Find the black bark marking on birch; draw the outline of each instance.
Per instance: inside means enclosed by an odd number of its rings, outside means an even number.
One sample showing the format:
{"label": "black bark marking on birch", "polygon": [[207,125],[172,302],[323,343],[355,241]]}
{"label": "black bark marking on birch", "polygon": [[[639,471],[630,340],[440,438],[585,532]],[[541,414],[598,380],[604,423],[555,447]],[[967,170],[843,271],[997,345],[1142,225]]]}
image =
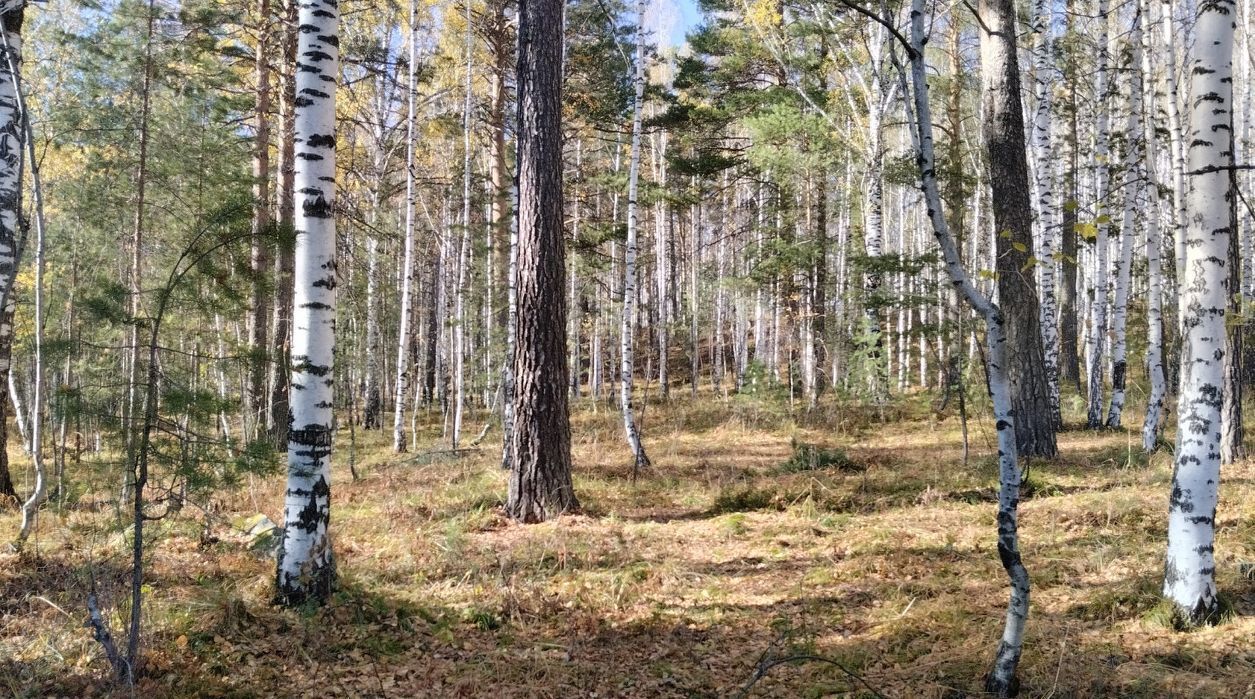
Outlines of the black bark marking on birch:
{"label": "black bark marking on birch", "polygon": [[[308,217],[313,218],[331,218],[333,212],[331,207],[323,195],[320,193],[312,200],[306,199],[302,205],[304,214]],[[321,159],[320,155],[317,159]]]}
{"label": "black bark marking on birch", "polygon": [[1189,514],[1194,511],[1194,506],[1192,502],[1180,487],[1174,485],[1170,495],[1170,510]]}
{"label": "black bark marking on birch", "polygon": [[[302,530],[311,534],[326,526],[329,521],[329,507],[330,489],[324,477],[319,477],[308,495],[308,501],[298,514],[296,521],[293,525]],[[300,495],[304,494],[294,493]]]}

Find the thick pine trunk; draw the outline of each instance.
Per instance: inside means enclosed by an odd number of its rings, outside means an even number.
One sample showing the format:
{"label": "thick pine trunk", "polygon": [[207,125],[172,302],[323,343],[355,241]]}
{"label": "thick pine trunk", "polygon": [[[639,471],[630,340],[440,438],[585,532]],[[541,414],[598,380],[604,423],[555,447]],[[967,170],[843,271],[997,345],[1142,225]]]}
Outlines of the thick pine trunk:
{"label": "thick pine trunk", "polygon": [[986,148],[989,157],[993,215],[997,234],[995,245],[999,304],[1005,321],[1006,342],[1015,361],[1006,367],[1010,384],[1018,451],[1020,455],[1050,457],[1056,454],[1055,425],[1044,362],[1037,295],[1031,275],[1025,272],[1032,267],[1033,238],[1029,178],[1024,137],[1019,70],[1014,32],[1016,11],[1010,0],[985,0],[980,7],[985,29],[981,35],[982,73]]}
{"label": "thick pine trunk", "polygon": [[579,507],[571,483],[571,469],[567,355],[565,349],[566,310],[564,297],[565,257],[563,223],[562,139],[561,116],[563,22],[564,8],[562,0],[521,0],[519,5],[518,112],[518,234],[516,279],[517,315],[516,319],[514,422],[510,444],[512,466],[506,510],[510,517],[521,522],[541,522]]}
{"label": "thick pine trunk", "polygon": [[1191,626],[1213,618],[1219,607],[1215,580],[1214,519],[1219,492],[1221,412],[1225,386],[1224,367],[1226,307],[1229,301],[1229,262],[1231,177],[1228,168],[1231,156],[1232,62],[1235,4],[1232,0],[1214,0],[1199,6],[1190,71],[1192,96],[1189,127],[1188,172],[1192,184],[1187,198],[1184,277],[1180,279],[1184,328],[1177,432],[1178,438],[1169,509],[1168,538],[1163,594],[1173,604],[1178,622]]}
{"label": "thick pine trunk", "polygon": [[331,462],[333,427],[333,363],[335,336],[336,240],[335,222],[336,88],[338,77],[338,4],[326,0],[310,0],[300,4],[295,86],[295,135],[297,168],[293,185],[301,200],[294,217],[296,236],[294,282],[288,470],[282,547],[276,568],[277,602],[291,607],[307,601],[326,602],[334,586],[335,566],[329,535]]}

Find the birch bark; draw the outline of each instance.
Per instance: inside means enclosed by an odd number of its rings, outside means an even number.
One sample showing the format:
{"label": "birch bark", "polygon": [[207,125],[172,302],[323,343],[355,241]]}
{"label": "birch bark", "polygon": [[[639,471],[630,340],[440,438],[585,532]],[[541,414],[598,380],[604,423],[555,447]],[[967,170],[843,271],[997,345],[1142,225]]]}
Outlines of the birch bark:
{"label": "birch bark", "polygon": [[1178,440],[1169,506],[1168,535],[1163,594],[1173,604],[1179,623],[1193,626],[1213,618],[1219,609],[1215,579],[1214,524],[1220,477],[1219,449],[1224,382],[1225,321],[1230,277],[1228,262],[1231,227],[1229,199],[1232,195],[1229,166],[1233,145],[1231,122],[1235,2],[1231,0],[1209,0],[1199,4],[1196,25],[1197,35],[1190,61],[1191,101],[1189,115],[1188,177],[1191,185],[1187,196],[1184,275],[1180,280],[1183,341],[1177,434]]}
{"label": "birch bark", "polygon": [[330,0],[304,0],[299,6],[295,93],[296,193],[301,200],[294,217],[296,233],[293,312],[290,423],[288,438],[288,479],[285,501],[283,541],[277,567],[277,601],[290,607],[309,600],[325,603],[334,586],[335,568],[328,528],[330,517],[330,479],[332,448],[333,355],[335,338],[336,236],[335,224],[336,88],[339,72],[338,5]]}

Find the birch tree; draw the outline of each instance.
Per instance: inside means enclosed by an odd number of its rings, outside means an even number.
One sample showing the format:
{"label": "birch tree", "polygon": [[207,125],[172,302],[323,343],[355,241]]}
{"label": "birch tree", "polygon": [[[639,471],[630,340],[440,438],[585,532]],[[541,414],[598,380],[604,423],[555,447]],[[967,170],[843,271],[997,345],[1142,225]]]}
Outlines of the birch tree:
{"label": "birch tree", "polygon": [[644,0],[638,0],[637,11],[633,113],[629,166],[627,202],[627,235],[624,246],[623,293],[620,329],[620,406],[628,444],[633,453],[635,468],[639,469],[651,465],[644,449],[633,411],[633,390],[634,356],[633,345],[635,306],[637,293],[636,264],[638,228],[638,197],[642,131],[642,107],[646,77],[645,58]]}
{"label": "birch tree", "polygon": [[1051,84],[1053,79],[1052,36],[1053,2],[1046,0],[1033,0],[1032,32],[1037,36],[1032,50],[1036,104],[1031,129],[1034,160],[1033,180],[1034,198],[1037,203],[1037,225],[1035,235],[1039,248],[1036,258],[1040,304],[1040,323],[1046,384],[1049,400],[1050,417],[1056,427],[1062,426],[1059,392],[1059,332],[1056,317],[1057,310],[1055,293],[1056,273],[1055,247],[1056,215],[1053,180],[1054,160],[1051,139],[1052,105]]}
{"label": "birch tree", "polygon": [[1144,136],[1142,128],[1142,15],[1140,7],[1135,7],[1129,41],[1131,52],[1128,86],[1129,111],[1127,117],[1125,150],[1127,163],[1125,168],[1124,205],[1121,228],[1117,271],[1113,279],[1112,334],[1112,394],[1106,422],[1108,428],[1120,428],[1125,400],[1127,373],[1127,339],[1126,334],[1134,242],[1139,209],[1144,204],[1141,196],[1147,172],[1142,143]]}
{"label": "birch tree", "polygon": [[406,452],[407,438],[405,427],[405,407],[411,388],[413,365],[409,358],[412,339],[411,325],[413,313],[414,264],[416,183],[415,162],[418,38],[418,0],[411,0],[409,11],[409,38],[407,75],[406,148],[406,181],[404,215],[404,251],[401,274],[400,307],[394,391],[393,426],[393,452],[400,453]]}
{"label": "birch tree", "polygon": [[270,109],[271,96],[269,44],[271,15],[270,0],[258,0],[258,32],[254,55],[254,65],[256,106],[253,158],[253,195],[252,236],[250,257],[252,282],[249,322],[249,347],[254,356],[250,358],[249,388],[246,398],[250,439],[256,436],[265,422],[264,410],[265,404],[267,364],[264,358],[268,350],[267,335],[269,328],[269,290],[266,283],[270,270],[269,242],[266,238],[270,224],[269,190],[270,180]]}
{"label": "birch tree", "polygon": [[295,253],[288,473],[285,501],[283,541],[277,567],[277,601],[289,607],[308,601],[325,602],[334,586],[335,568],[329,533],[332,441],[333,353],[335,340],[336,236],[335,220],[336,88],[339,72],[338,5],[330,0],[307,0],[300,4],[295,87],[295,125],[296,167],[294,187],[301,200],[295,211],[296,246]]}
{"label": "birch tree", "polygon": [[1099,0],[1097,14],[1100,30],[1098,41],[1095,92],[1098,102],[1095,147],[1096,175],[1094,212],[1095,216],[1094,262],[1090,283],[1090,326],[1086,341],[1088,405],[1087,426],[1092,430],[1103,426],[1104,361],[1103,356],[1107,333],[1107,299],[1108,231],[1110,218],[1107,207],[1110,171],[1109,160],[1109,108],[1108,65],[1109,59],[1108,30],[1109,0]]}
{"label": "birch tree", "polygon": [[[1141,36],[1141,67],[1144,96],[1141,102],[1144,138],[1141,153],[1146,172],[1146,176],[1141,186],[1145,191],[1147,208],[1146,224],[1147,294],[1147,368],[1150,384],[1142,433],[1143,449],[1148,452],[1153,450],[1157,443],[1166,389],[1163,356],[1163,281],[1162,277],[1159,188],[1156,172],[1158,160],[1153,104],[1153,55],[1150,31],[1142,31]],[[1139,11],[1148,18],[1149,2],[1143,0],[1139,5]]]}
{"label": "birch tree", "polygon": [[1231,124],[1235,2],[1231,0],[1208,0],[1198,5],[1196,36],[1189,65],[1190,93],[1187,175],[1191,184],[1186,201],[1186,216],[1184,277],[1180,280],[1183,338],[1177,431],[1178,439],[1169,505],[1168,536],[1163,595],[1172,604],[1177,622],[1190,627],[1213,619],[1219,608],[1215,579],[1214,526],[1220,479],[1220,436],[1224,381],[1225,323],[1230,274],[1228,259],[1231,230],[1229,200],[1232,195],[1229,165],[1234,142]]}
{"label": "birch tree", "polygon": [[23,135],[22,116],[17,88],[19,76],[15,73],[21,65],[22,38],[21,34],[26,3],[8,0],[0,5],[0,31],[4,32],[6,60],[0,63],[0,308],[7,307],[7,300],[13,289],[25,240],[25,233],[21,224],[20,193],[22,182]]}

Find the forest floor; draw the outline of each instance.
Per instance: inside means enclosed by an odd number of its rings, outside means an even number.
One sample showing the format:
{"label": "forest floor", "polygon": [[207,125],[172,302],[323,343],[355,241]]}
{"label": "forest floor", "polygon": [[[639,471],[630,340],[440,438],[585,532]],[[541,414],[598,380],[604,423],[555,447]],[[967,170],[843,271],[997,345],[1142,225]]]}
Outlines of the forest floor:
{"label": "forest floor", "polygon": [[[957,419],[938,419],[923,396],[902,401],[881,415],[860,407],[831,407],[801,423],[779,406],[750,398],[650,404],[643,421],[653,467],[634,483],[617,413],[582,403],[573,417],[575,484],[584,512],[541,525],[512,525],[501,514],[505,483],[492,433],[483,449],[453,458],[448,453],[393,456],[387,434],[355,432],[357,481],[348,474],[348,432],[339,434],[331,521],[341,583],[332,603],[323,609],[284,610],[271,606],[273,562],[250,549],[239,524],[259,512],[281,522],[282,477],[259,479],[215,498],[210,539],[203,538],[205,515],[192,506],[159,523],[150,551],[141,697],[735,697],[771,659],[818,655],[840,664],[798,660],[765,671],[747,697],[876,696],[901,698],[978,696],[1001,631],[1008,586],[994,549],[996,472],[989,419],[972,421],[972,459],[963,465]],[[1024,697],[1255,697],[1255,583],[1241,574],[1255,557],[1255,461],[1226,467],[1218,516],[1217,577],[1233,613],[1219,626],[1183,634],[1164,627],[1158,604],[1171,464],[1169,455],[1141,456],[1136,432],[1062,432],[1058,460],[1032,462],[1021,508],[1023,553],[1035,587],[1020,673]],[[0,554],[0,693],[22,697],[106,695],[105,663],[83,620],[92,576],[107,604],[118,598],[126,573],[125,541],[109,505],[84,497],[60,512],[50,508],[25,555]],[[19,522],[11,510],[0,513],[0,540],[11,540]],[[436,425],[428,425],[422,444],[434,450]]]}

